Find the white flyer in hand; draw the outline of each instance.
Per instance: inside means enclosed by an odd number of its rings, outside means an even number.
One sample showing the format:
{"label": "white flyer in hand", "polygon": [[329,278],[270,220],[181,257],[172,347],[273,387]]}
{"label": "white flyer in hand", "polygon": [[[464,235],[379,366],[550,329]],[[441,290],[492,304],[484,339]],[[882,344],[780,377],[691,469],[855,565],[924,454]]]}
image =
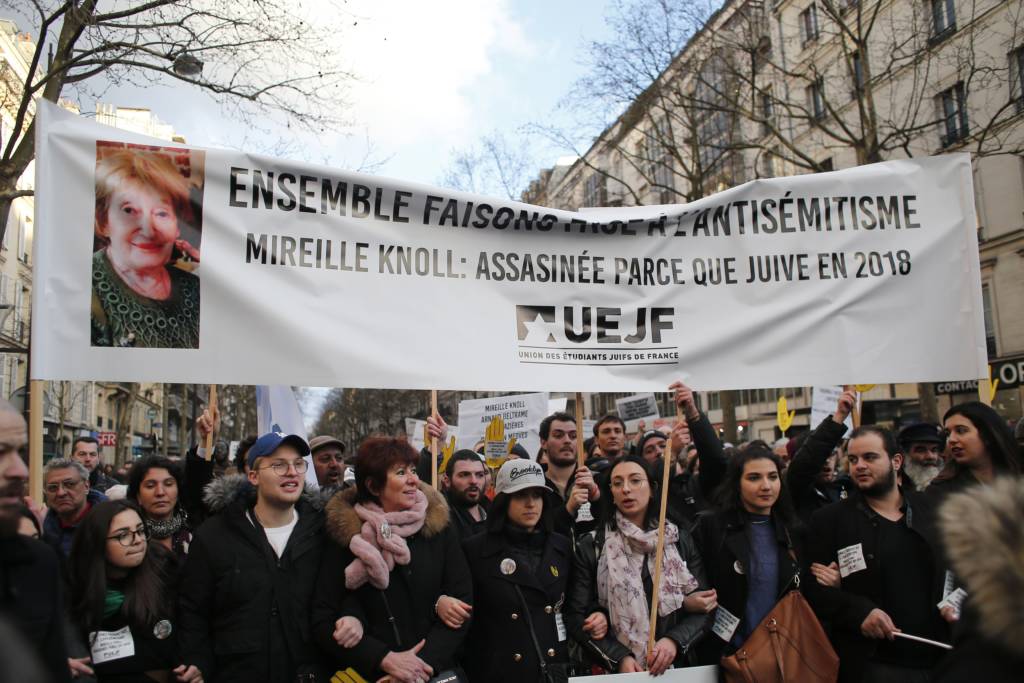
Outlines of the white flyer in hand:
{"label": "white flyer in hand", "polygon": [[720,605],[717,609],[714,624],[712,630],[716,635],[726,642],[730,641],[740,622],[739,618]]}
{"label": "white flyer in hand", "polygon": [[862,544],[858,543],[838,550],[838,561],[841,577],[845,578],[851,574],[866,569],[866,563],[864,558]]}
{"label": "white flyer in hand", "polygon": [[105,662],[135,656],[134,642],[128,625],[116,631],[102,631],[94,632],[91,637],[91,655],[93,664],[100,664]]}

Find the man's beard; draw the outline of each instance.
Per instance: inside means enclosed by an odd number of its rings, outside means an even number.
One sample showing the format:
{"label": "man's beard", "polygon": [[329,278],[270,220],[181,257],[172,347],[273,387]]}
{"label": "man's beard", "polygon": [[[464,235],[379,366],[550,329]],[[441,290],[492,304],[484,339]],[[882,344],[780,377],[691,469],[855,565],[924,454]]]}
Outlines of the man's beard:
{"label": "man's beard", "polygon": [[884,479],[877,481],[867,488],[860,489],[861,494],[869,498],[879,498],[888,493],[896,486],[896,473],[895,468],[890,467],[889,473]]}
{"label": "man's beard", "polygon": [[569,451],[568,450],[563,452],[548,453],[548,459],[549,465],[553,465],[557,467],[565,467],[573,465],[576,463],[576,455],[575,450]]}
{"label": "man's beard", "polygon": [[940,465],[923,465],[910,460],[904,464],[904,468],[918,489],[923,489],[930,483],[941,470]]}
{"label": "man's beard", "polygon": [[470,500],[466,495],[466,491],[470,490],[462,491],[454,489],[449,489],[449,498],[454,504],[461,508],[469,508],[478,505],[480,501],[480,489],[476,488],[477,496],[475,500]]}

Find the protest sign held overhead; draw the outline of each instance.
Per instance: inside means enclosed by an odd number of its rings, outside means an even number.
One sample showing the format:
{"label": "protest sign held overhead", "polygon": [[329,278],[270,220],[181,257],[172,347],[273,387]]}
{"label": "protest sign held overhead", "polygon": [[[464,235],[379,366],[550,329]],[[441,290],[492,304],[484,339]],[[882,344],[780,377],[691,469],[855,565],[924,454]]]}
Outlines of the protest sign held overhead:
{"label": "protest sign held overhead", "polygon": [[[507,390],[662,391],[668,377],[680,377],[696,388],[719,389],[876,381],[918,382],[978,379],[987,375],[970,160],[966,154],[874,164],[836,172],[751,182],[685,205],[568,212],[233,151],[176,147],[73,116],[43,102],[37,122],[38,164],[32,378]],[[109,207],[132,198],[166,207],[161,232],[142,247],[124,239],[125,227]],[[423,319],[426,300],[435,321],[471,317],[473,334],[425,334],[411,322]],[[161,286],[140,294],[119,274],[142,262],[167,269]],[[927,355],[907,339],[929,338]]]}
{"label": "protest sign held overhead", "polygon": [[648,393],[619,398],[615,401],[618,415],[625,423],[627,433],[637,432],[640,421],[646,422],[647,428],[654,428],[655,422],[660,416],[655,395]]}
{"label": "protest sign held overhead", "polygon": [[[540,448],[539,424],[547,414],[549,397],[547,393],[535,393],[466,400],[460,402],[458,408],[459,442],[463,448],[471,448],[480,440],[500,441],[505,445],[511,438],[523,446],[532,458]],[[495,417],[501,418],[501,439],[490,439],[488,430],[492,424]],[[507,453],[507,448],[503,445],[500,450]]]}

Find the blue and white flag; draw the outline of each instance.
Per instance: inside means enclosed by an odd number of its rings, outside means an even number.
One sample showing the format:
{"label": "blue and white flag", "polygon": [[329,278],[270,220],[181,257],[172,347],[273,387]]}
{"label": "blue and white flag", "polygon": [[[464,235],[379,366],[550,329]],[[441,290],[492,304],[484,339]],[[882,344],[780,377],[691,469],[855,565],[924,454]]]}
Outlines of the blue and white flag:
{"label": "blue and white flag", "polygon": [[[256,387],[257,417],[258,430],[260,435],[273,431],[298,435],[308,442],[304,419],[292,388],[287,385],[261,385]],[[307,469],[305,478],[308,485],[317,488],[318,484],[311,457],[307,455]]]}

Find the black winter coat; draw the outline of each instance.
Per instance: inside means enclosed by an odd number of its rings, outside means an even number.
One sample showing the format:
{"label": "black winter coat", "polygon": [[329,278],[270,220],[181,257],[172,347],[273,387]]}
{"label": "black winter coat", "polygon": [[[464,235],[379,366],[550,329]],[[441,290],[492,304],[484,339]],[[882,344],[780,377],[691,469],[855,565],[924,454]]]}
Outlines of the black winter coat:
{"label": "black winter coat", "polygon": [[179,602],[180,642],[182,661],[199,667],[205,681],[250,683],[254,681],[293,682],[299,673],[318,672],[319,657],[311,638],[309,616],[313,591],[324,548],[324,515],[302,499],[296,507],[300,517],[280,559],[276,555],[261,527],[250,521],[251,508],[240,499],[222,512],[206,520],[195,535],[183,570]]}
{"label": "black winter coat", "polygon": [[[810,598],[816,613],[832,625],[832,642],[840,661],[839,681],[861,681],[864,661],[874,655],[879,641],[861,635],[860,626],[872,610],[881,607],[884,591],[883,578],[886,568],[879,551],[880,518],[859,494],[844,501],[823,508],[812,516],[810,561],[826,564],[837,561],[838,550],[860,544],[866,568],[843,577],[841,588],[818,586]],[[942,600],[946,574],[938,541],[934,507],[922,493],[903,491],[906,504],[904,520],[906,526],[924,539],[930,550],[932,562],[932,582],[928,589],[931,593],[930,604],[935,605]],[[944,631],[940,638],[948,643],[949,637],[948,627],[942,620],[936,607],[934,614],[936,627]]]}
{"label": "black winter coat", "polygon": [[[143,627],[131,625],[123,615],[117,614],[103,620],[99,630],[105,632],[115,632],[129,625],[135,653],[129,657],[115,659],[92,665],[98,683],[152,683],[153,679],[146,675],[147,671],[155,671],[169,672],[180,664],[177,633],[178,624],[170,614],[166,615],[166,622],[171,625],[171,632],[163,639],[157,638],[154,629],[163,619],[157,621],[154,625]],[[82,634],[83,641],[90,645],[89,634]]]}
{"label": "black winter coat", "polygon": [[[727,513],[718,511],[702,513],[694,530],[694,537],[704,561],[709,584],[716,590],[718,604],[740,620],[737,631],[746,630],[745,617],[748,595],[748,582],[747,573],[751,564],[751,545],[746,526],[746,514],[741,512]],[[791,590],[798,589],[806,595],[814,589],[815,580],[804,568],[805,548],[805,535],[802,527],[797,524],[786,524],[776,510],[772,515],[777,544],[778,562],[778,587],[776,601]],[[701,664],[717,665],[722,657],[731,654],[735,648],[715,634],[711,632],[698,647],[698,657]],[[708,619],[708,629],[713,623],[713,618]]]}
{"label": "black winter coat", "polygon": [[[455,667],[457,654],[470,628],[466,623],[459,629],[450,629],[437,617],[434,607],[440,595],[448,595],[472,604],[472,582],[456,530],[449,524],[449,510],[442,495],[422,482],[420,488],[429,499],[425,522],[420,532],[406,539],[412,559],[408,565],[394,565],[387,589],[379,590],[368,582],[352,591],[345,587],[345,569],[354,558],[348,544],[363,525],[353,507],[356,489],[346,489],[334,496],[326,506],[327,528],[331,541],[327,545],[322,566],[316,581],[315,598],[312,609],[312,630],[317,643],[330,657],[335,670],[352,668],[370,682],[385,676],[379,665],[389,652],[409,650],[424,638],[426,643],[417,655],[437,673]],[[342,648],[333,639],[334,623],[343,616],[353,616],[362,623],[364,635],[355,648]]]}
{"label": "black winter coat", "polygon": [[841,442],[847,428],[844,424],[836,423],[831,417],[827,417],[809,436],[794,456],[786,471],[787,485],[798,516],[804,524],[809,524],[811,516],[816,510],[846,498],[854,491],[852,481],[846,477],[838,478],[826,485],[818,485],[815,481],[833,451]]}
{"label": "black winter coat", "polygon": [[[582,536],[577,540],[573,569],[573,575],[565,611],[569,633],[593,662],[615,674],[622,659],[631,654],[628,648],[616,639],[610,618],[607,637],[599,640],[592,639],[582,628],[583,622],[592,612],[602,612],[608,617],[607,610],[599,605],[597,577],[599,553],[603,551],[606,528],[600,528],[594,532]],[[666,617],[658,616],[656,627],[656,640],[666,636],[676,643],[678,651],[675,666],[685,666],[694,663],[693,648],[705,636],[706,615],[686,613],[682,607]],[[706,590],[709,586],[702,557],[692,537],[684,528],[680,527],[677,550],[698,584],[697,590]],[[653,583],[648,564],[643,562],[642,579],[648,607],[651,603]]]}
{"label": "black winter coat", "polygon": [[[513,683],[542,680],[537,650],[538,646],[546,666],[565,668],[568,664],[567,638],[564,623],[559,627],[572,565],[572,551],[569,539],[558,533],[547,534],[536,571],[531,573],[523,560],[519,559],[510,575],[501,570],[502,561],[519,556],[509,537],[500,532],[488,532],[471,538],[463,544],[473,579],[474,609],[467,651],[467,670],[470,680]],[[530,622],[538,640],[536,647],[530,633]],[[529,618],[523,608],[524,600],[528,610]],[[517,586],[523,598],[515,591]]]}
{"label": "black winter coat", "polygon": [[41,541],[18,535],[10,538],[0,539],[0,616],[7,618],[35,651],[53,683],[61,683],[70,679],[67,661],[68,654],[65,640],[62,597],[63,585],[58,558],[54,550]]}

